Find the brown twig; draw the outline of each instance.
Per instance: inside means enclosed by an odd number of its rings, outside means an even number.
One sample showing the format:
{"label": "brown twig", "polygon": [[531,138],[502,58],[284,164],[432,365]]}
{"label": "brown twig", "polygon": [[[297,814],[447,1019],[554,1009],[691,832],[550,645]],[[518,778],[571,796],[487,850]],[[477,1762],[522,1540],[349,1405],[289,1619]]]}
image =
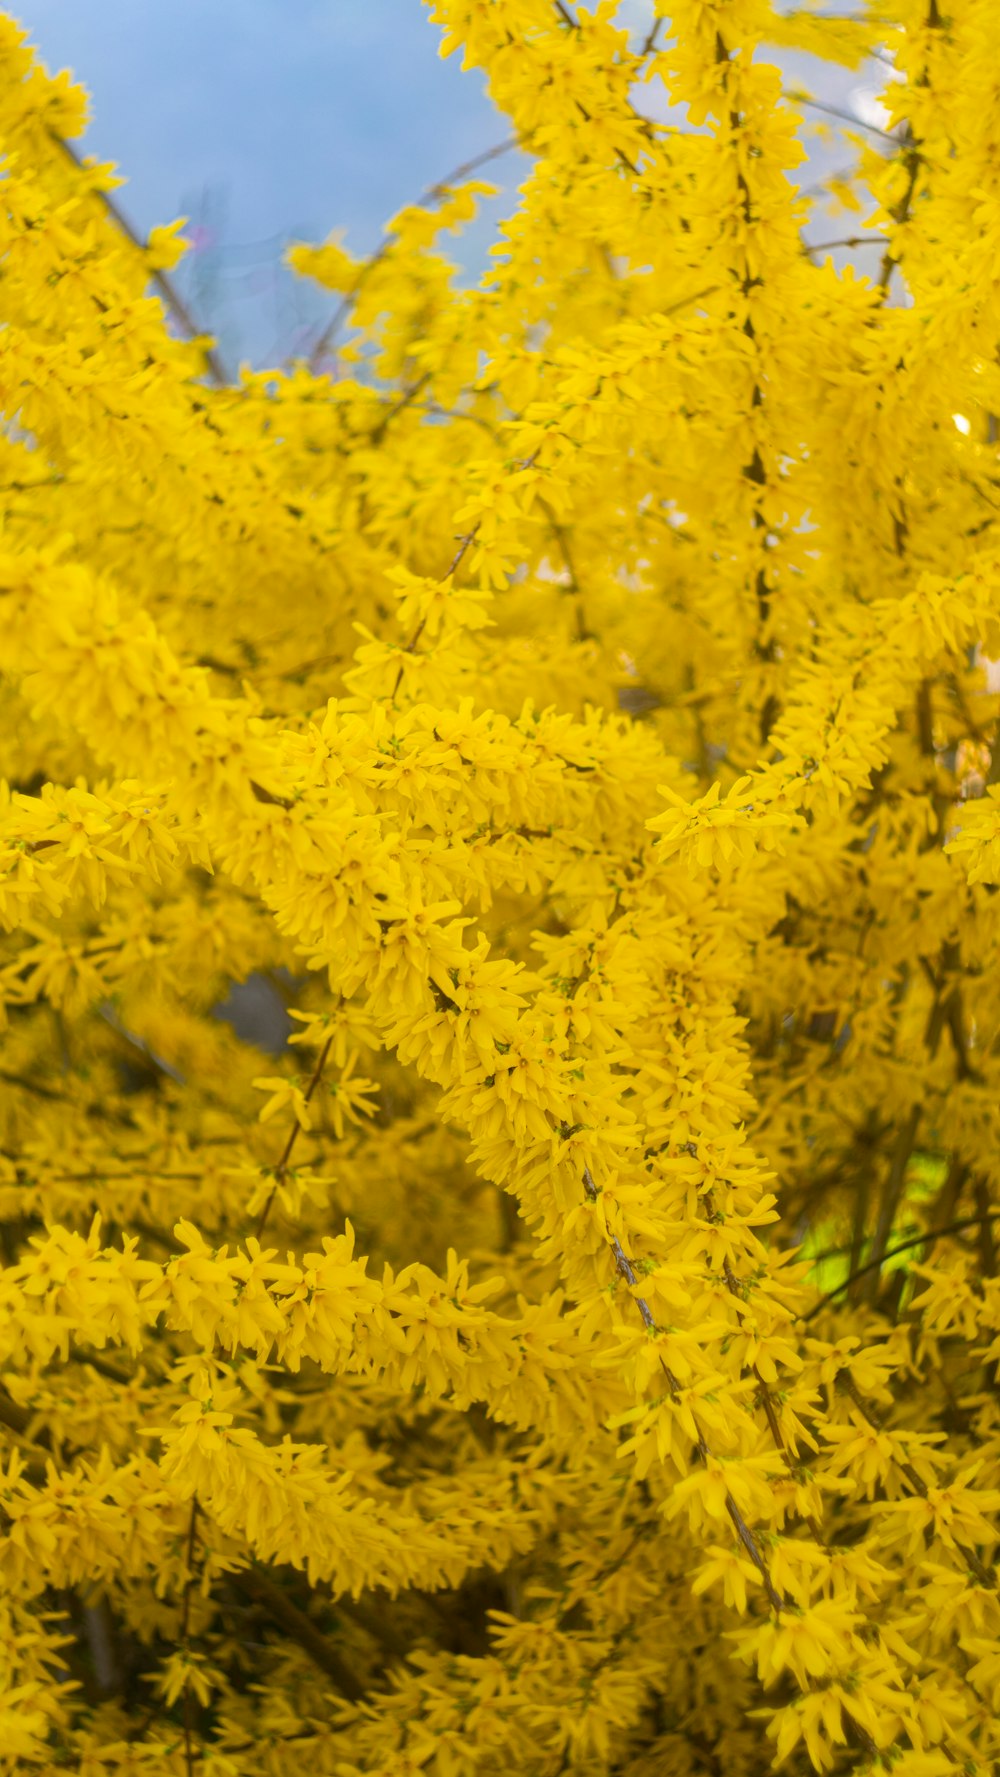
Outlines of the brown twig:
{"label": "brown twig", "polygon": [[[189,1655],[190,1637],[190,1611],[195,1577],[194,1560],[197,1532],[198,1505],[197,1496],[193,1496],[191,1505],[186,1554],[186,1574],[183,1593],[180,1636],[186,1659]],[[192,1777],[193,1766],[192,1733],[193,1708],[191,1687],[189,1678],[185,1685],[183,1708],[185,1756],[188,1777]]]}
{"label": "brown twig", "polygon": [[[267,1221],[277,1191],[284,1178],[301,1126],[297,1118],[293,1123],[275,1173],[275,1181],[261,1213],[255,1231],[255,1236],[259,1240]],[[334,1040],[332,1034],[327,1040],[322,1049],[312,1076],[304,1094],[304,1103],[309,1103],[319,1083]]]}
{"label": "brown twig", "polygon": [[[199,327],[181,295],[165,271],[146,267],[150,277],[166,304],[189,338],[193,340],[202,338],[204,330]],[[94,192],[110,217],[145,261],[148,248],[111,194],[105,190]],[[228,381],[222,362],[213,346],[204,346],[203,350],[207,369],[214,382],[221,386]],[[68,140],[51,130],[47,133],[80,173],[86,171],[85,164]]]}
{"label": "brown twig", "polygon": [[[954,1545],[979,1583],[990,1590],[996,1586],[996,1571],[987,1567],[975,1550],[968,1548],[956,1539]],[[868,1425],[877,1430],[883,1430],[884,1423],[865,1401],[849,1372],[845,1390]],[[904,1459],[896,1458],[900,1471],[920,1498],[928,1499],[928,1487],[910,1463]]]}
{"label": "brown twig", "polygon": [[840,248],[850,248],[881,245],[888,244],[885,236],[853,236],[817,243],[803,242],[803,249],[809,255],[825,251],[829,251]]}
{"label": "brown twig", "polygon": [[0,1068],[0,1079],[18,1087],[41,1098],[51,1101],[65,1101],[68,1096],[62,1092],[45,1086],[27,1076],[22,1075],[12,1071]]}
{"label": "brown twig", "polygon": [[425,371],[386,411],[370,435],[369,446],[374,447],[381,443],[388,427],[399,415],[416,402],[417,398],[432,377],[430,371]]}
{"label": "brown twig", "polygon": [[[891,1160],[889,1173],[879,1206],[879,1213],[872,1246],[872,1263],[865,1269],[869,1272],[876,1272],[883,1261],[894,1221],[903,1193],[907,1169],[914,1147],[922,1107],[917,1103],[911,1109],[898,1133]],[[870,1301],[874,1301],[877,1291],[877,1280],[867,1292]]]}
{"label": "brown twig", "polygon": [[[469,548],[475,539],[480,528],[481,521],[474,526],[472,530],[459,540],[459,547],[450,564],[442,580],[450,579],[457,570]],[[413,654],[426,625],[426,616],[419,620],[409,640],[405,645],[405,653]],[[393,701],[398,694],[404,675],[404,666],[401,662],[397,675],[392,694]]]}
{"label": "brown twig", "polygon": [[[898,227],[904,225],[910,217],[923,158],[921,147],[913,134],[912,128],[908,122],[900,138],[904,145],[903,162],[908,172],[907,185],[898,203],[889,213]],[[890,243],[882,260],[878,282],[883,298],[887,296],[894,268],[899,263],[894,254],[894,243]],[[942,21],[937,6],[937,0],[929,0],[926,22],[927,30],[941,29]],[[927,87],[929,82],[926,62],[915,84],[919,87]]]}
{"label": "brown twig", "polygon": [[[350,288],[344,295],[333,315],[325,325],[311,350],[307,361],[309,370],[315,373],[320,362],[350,311],[369,276],[390,250],[392,239],[390,234],[364,263]],[[438,201],[457,183],[482,167],[521,146],[519,137],[508,137],[502,142],[465,161],[426,189],[416,201],[420,205]]]}
{"label": "brown twig", "polygon": [[[726,1509],[739,1539],[760,1575],[768,1601],[777,1616],[786,1604],[773,1582],[765,1559],[752,1532],[728,1489],[725,1496]],[[611,1236],[610,1245],[618,1273],[628,1285],[647,1331],[658,1332],[656,1320],[645,1298],[637,1293],[638,1278],[617,1237]],[[661,1357],[664,1375],[670,1395],[675,1398],[681,1394],[680,1384],[667,1364]],[[596,1201],[599,1194],[589,1169],[585,1165],[583,1175],[586,1194],[591,1201]],[[701,1459],[707,1463],[712,1453],[699,1426],[696,1443]]]}
{"label": "brown twig", "polygon": [[[19,1436],[26,1438],[33,1416],[30,1410],[21,1406],[0,1387],[0,1421]],[[45,1432],[40,1430],[35,1432],[29,1441],[48,1447],[50,1440]]]}
{"label": "brown twig", "polygon": [[853,114],[825,102],[815,100],[800,90],[790,89],[783,95],[790,102],[834,117],[854,127],[860,128],[879,136],[895,145],[899,140],[893,132],[867,122]]}
{"label": "brown twig", "polygon": [[263,1606],[268,1615],[309,1655],[315,1665],[332,1679],[343,1697],[353,1701],[362,1696],[362,1688],[336,1651],[316,1627],[312,1621],[263,1570],[258,1564],[233,1572],[230,1577],[240,1590]]}
{"label": "brown twig", "polygon": [[812,1308],[798,1318],[803,1322],[809,1322],[831,1301],[850,1287],[856,1280],[881,1267],[892,1257],[925,1244],[929,1244],[967,1229],[976,1228],[1000,1219],[1000,1210],[992,1210],[983,1215],[964,1217],[938,1228],[929,1229],[896,1244],[886,1250],[880,1258],[870,1261],[854,1270],[842,1282],[819,1298]]}

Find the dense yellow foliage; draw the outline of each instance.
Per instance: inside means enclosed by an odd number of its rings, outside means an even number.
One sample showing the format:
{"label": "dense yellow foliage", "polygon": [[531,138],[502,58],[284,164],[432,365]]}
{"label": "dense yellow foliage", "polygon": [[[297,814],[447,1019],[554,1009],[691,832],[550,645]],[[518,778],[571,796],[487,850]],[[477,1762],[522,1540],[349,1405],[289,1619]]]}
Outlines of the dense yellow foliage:
{"label": "dense yellow foliage", "polygon": [[[766,1769],[986,1775],[1000,1752],[1000,1394],[1000,806],[990,757],[998,710],[979,661],[1000,653],[1000,83],[996,0],[876,0],[865,19],[773,14],[765,0],[678,0],[643,44],[627,38],[613,0],[589,12],[548,0],[433,0],[443,48],[480,70],[534,164],[481,283],[461,288],[437,238],[471,219],[481,185],[441,186],[397,218],[366,265],[332,241],[291,256],[342,301],[319,364],[213,383],[203,341],[177,339],[150,284],[182,247],[169,227],[140,246],[115,222],[112,171],[76,159],[83,95],[38,67],[13,21],[0,21],[2,528],[0,539],[0,950],[1,1771],[132,1773],[754,1777]],[[774,42],[855,65],[881,47],[890,123],[835,181],[871,239],[863,275],[803,246],[802,123],[766,53]],[[216,1008],[251,972],[286,985],[296,1030],[280,1056],[239,1040]]]}

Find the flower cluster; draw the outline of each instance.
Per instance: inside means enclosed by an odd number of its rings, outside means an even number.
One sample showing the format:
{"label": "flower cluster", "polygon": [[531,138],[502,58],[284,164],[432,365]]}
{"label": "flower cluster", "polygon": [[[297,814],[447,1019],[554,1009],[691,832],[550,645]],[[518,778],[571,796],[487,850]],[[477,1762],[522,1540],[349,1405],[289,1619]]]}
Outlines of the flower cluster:
{"label": "flower cluster", "polygon": [[[443,48],[482,74],[532,167],[480,282],[463,288],[440,248],[490,189],[458,172],[399,213],[372,259],[355,261],[336,238],[289,256],[338,300],[310,361],[224,384],[207,340],[181,337],[165,311],[178,226],[134,240],[109,200],[115,174],[76,155],[84,96],[38,63],[12,19],[0,19],[0,485],[0,1773],[500,1777],[809,1772],[986,1777],[1000,1757],[1000,842],[998,701],[986,666],[1000,651],[1000,81],[992,0],[876,0],[848,19],[751,0],[680,0],[646,10],[614,0],[431,0]],[[823,190],[852,205],[864,269],[811,245],[808,96],[785,86],[768,48],[882,68],[886,121]],[[226,996],[249,978],[272,1003],[270,1022],[240,1036]]]}

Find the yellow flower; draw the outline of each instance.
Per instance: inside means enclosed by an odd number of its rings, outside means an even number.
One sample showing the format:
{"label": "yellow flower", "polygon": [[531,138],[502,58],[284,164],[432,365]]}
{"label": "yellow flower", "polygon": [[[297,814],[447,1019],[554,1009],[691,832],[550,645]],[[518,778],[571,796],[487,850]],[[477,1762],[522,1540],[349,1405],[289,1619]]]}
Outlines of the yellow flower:
{"label": "yellow flower", "polygon": [[259,1112],[258,1120],[262,1122],[291,1111],[299,1127],[307,1131],[313,1126],[300,1076],[264,1076],[253,1080],[252,1085],[257,1090],[269,1093],[269,1098]]}

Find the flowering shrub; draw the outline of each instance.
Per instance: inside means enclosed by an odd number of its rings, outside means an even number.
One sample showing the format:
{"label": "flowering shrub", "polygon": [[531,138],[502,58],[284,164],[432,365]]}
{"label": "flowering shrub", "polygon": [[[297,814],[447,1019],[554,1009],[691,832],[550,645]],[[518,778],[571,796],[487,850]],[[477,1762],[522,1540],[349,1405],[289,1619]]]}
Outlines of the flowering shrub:
{"label": "flowering shrub", "polygon": [[[471,219],[481,183],[444,184],[397,217],[366,264],[333,242],[291,256],[341,300],[314,364],[214,383],[204,340],[175,338],[157,293],[182,245],[171,228],[137,244],[116,218],[111,170],[76,158],[83,96],[36,64],[12,20],[1,23],[3,529],[0,538],[2,1049],[0,1072],[1,1770],[80,1773],[589,1774],[754,1777],[765,1768],[987,1774],[1000,1750],[997,1552],[1000,1499],[1000,808],[991,760],[998,710],[981,662],[1000,651],[997,419],[1000,408],[1000,85],[994,0],[875,0],[866,18],[774,13],[765,0],[680,0],[638,46],[605,0],[592,13],[549,0],[433,0],[443,48],[480,70],[534,164],[482,282],[459,288],[438,237]],[[766,54],[772,42],[854,65],[882,46],[888,121],[836,182],[876,250],[865,276],[805,247],[799,118]],[[294,1034],[277,1057],[238,1039],[217,1007],[250,973],[286,986]]]}

